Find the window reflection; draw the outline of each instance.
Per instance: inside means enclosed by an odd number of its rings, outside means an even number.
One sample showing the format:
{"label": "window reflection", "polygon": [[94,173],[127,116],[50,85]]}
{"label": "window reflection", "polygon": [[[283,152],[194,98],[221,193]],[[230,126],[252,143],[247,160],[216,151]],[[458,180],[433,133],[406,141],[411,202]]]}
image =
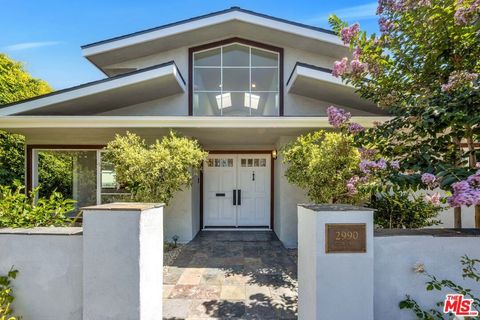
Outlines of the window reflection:
{"label": "window reflection", "polygon": [[272,116],[279,115],[279,53],[237,43],[236,43],[193,53],[193,89],[192,98],[194,115],[219,116]]}

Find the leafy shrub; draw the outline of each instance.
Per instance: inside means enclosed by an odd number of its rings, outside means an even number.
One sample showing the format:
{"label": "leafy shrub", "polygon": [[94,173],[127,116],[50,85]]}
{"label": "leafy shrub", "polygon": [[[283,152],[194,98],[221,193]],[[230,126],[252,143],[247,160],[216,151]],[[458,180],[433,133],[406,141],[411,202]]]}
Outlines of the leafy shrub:
{"label": "leafy shrub", "polygon": [[376,210],[374,214],[374,222],[378,227],[385,228],[420,228],[439,224],[441,222],[435,219],[443,209],[441,206],[433,204],[424,200],[423,196],[415,195],[405,191],[397,191],[395,192],[383,192],[377,193],[373,196],[367,206]]}
{"label": "leafy shrub", "polygon": [[0,320],[15,320],[20,319],[12,315],[13,311],[10,306],[14,299],[12,292],[11,283],[12,280],[15,279],[18,272],[18,270],[14,270],[12,267],[6,276],[0,276]]}
{"label": "leafy shrub", "polygon": [[[476,297],[472,294],[472,290],[464,288],[450,280],[438,280],[435,276],[424,271],[423,265],[420,272],[425,272],[426,276],[430,279],[426,284],[426,290],[431,291],[435,290],[440,291],[447,288],[449,294],[454,293],[463,295],[467,298],[473,300],[471,307],[480,313],[480,297]],[[444,301],[441,301],[436,304],[438,307],[442,307],[442,311],[431,309],[427,311],[422,309],[422,307],[413,299],[408,294],[405,300],[402,300],[399,304],[400,309],[405,309],[412,310],[418,319],[429,320],[443,320],[446,315],[443,312]],[[472,259],[465,255],[461,258],[462,270],[462,277],[465,279],[470,279],[479,284],[474,285],[478,289],[480,282],[480,270],[478,270],[477,264],[480,264],[480,259]],[[449,319],[453,318],[453,314],[449,314]]]}
{"label": "leafy shrub", "polygon": [[132,133],[127,132],[126,136],[117,135],[115,139],[108,144],[105,160],[114,165],[117,182],[131,192],[133,200],[145,202],[163,202],[167,204],[174,194],[185,186],[190,184],[192,179],[192,171],[200,168],[203,160],[208,156],[202,149],[197,141],[185,137],[181,137],[172,132],[148,147],[144,140]]}
{"label": "leafy shrub", "polygon": [[353,196],[347,191],[347,181],[356,175],[359,169],[360,157],[359,151],[353,145],[353,136],[340,132],[327,132],[323,130],[318,131],[301,136],[286,146],[283,151],[284,161],[288,166],[285,175],[288,181],[307,191],[309,199],[317,203],[355,203],[364,195],[360,193]]}
{"label": "leafy shrub", "polygon": [[65,226],[73,221],[67,217],[67,213],[73,211],[75,201],[69,199],[65,199],[63,195],[57,192],[53,192],[49,197],[34,199],[39,189],[39,188],[32,190],[29,195],[25,194],[23,186],[16,180],[13,187],[5,186],[0,186],[0,228],[26,228],[52,226]]}

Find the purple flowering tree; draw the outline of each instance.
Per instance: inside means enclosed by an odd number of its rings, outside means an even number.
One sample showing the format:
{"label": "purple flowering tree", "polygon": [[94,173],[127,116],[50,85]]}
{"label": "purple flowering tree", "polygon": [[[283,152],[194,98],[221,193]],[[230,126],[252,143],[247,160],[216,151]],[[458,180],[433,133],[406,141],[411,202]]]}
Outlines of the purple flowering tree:
{"label": "purple flowering tree", "polygon": [[[393,119],[356,135],[358,143],[368,148],[374,148],[389,159],[399,159],[402,164],[401,172],[391,177],[392,182],[401,186],[415,188],[425,187],[420,174],[426,172],[434,175],[440,189],[452,192],[454,200],[447,201],[455,208],[455,227],[461,227],[461,206],[479,204],[465,199],[474,197],[476,189],[465,189],[467,179],[476,173],[477,156],[475,147],[479,141],[480,127],[480,88],[479,84],[480,62],[480,0],[380,0],[377,11],[380,34],[367,35],[358,24],[349,25],[333,15],[329,20],[339,37],[351,48],[351,55],[333,63],[333,74],[356,87],[360,95],[373,101],[391,113]],[[476,206],[476,224],[480,229],[480,207]],[[440,196],[433,193],[430,200],[437,202]]]}
{"label": "purple flowering tree", "polygon": [[319,203],[363,203],[368,200],[372,192],[389,170],[398,170],[400,164],[396,161],[387,161],[379,156],[374,150],[369,150],[355,147],[354,137],[365,130],[361,125],[350,121],[352,115],[344,110],[332,106],[327,109],[328,120],[331,126],[337,130],[333,133],[322,130],[301,136],[283,148],[284,162],[289,165],[285,174],[288,181],[306,190],[310,200]]}

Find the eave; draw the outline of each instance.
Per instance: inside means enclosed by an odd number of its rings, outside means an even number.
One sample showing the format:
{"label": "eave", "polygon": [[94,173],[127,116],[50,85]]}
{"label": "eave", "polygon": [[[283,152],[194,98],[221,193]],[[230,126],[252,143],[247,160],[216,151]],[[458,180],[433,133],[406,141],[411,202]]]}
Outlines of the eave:
{"label": "eave", "polygon": [[288,79],[286,91],[291,94],[295,94],[315,99],[332,102],[336,104],[347,106],[360,110],[382,115],[388,115],[385,111],[381,109],[374,103],[363,98],[358,94],[353,86],[346,84],[339,78],[332,76],[332,70],[299,62],[297,62]]}
{"label": "eave", "polygon": [[266,15],[236,7],[142,31],[82,46],[82,53],[91,62],[104,71],[106,66],[186,46],[193,46],[229,37],[236,36],[267,43],[271,43],[281,46],[288,46],[295,42],[295,47],[314,52],[323,52],[328,55],[337,56],[348,54],[348,49],[332,31]]}
{"label": "eave", "polygon": [[0,116],[17,115],[73,115],[77,113],[88,114],[98,113],[150,100],[186,92],[186,83],[174,62],[170,61],[162,64],[104,79],[47,94],[4,106],[0,106]]}

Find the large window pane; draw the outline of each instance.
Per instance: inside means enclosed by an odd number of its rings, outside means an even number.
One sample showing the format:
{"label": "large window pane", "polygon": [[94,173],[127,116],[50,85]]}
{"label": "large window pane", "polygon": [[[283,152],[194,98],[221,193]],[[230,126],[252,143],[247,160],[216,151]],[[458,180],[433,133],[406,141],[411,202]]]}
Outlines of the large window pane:
{"label": "large window pane", "polygon": [[222,103],[227,107],[228,101],[225,96],[222,98],[222,92],[214,92],[210,93],[202,92],[197,92],[193,94],[193,111],[194,115],[217,116],[221,115]]}
{"label": "large window pane", "polygon": [[252,66],[259,66],[266,67],[264,66],[273,67],[277,67],[278,65],[278,54],[276,53],[271,52],[254,48],[252,48],[251,55]]}
{"label": "large window pane", "polygon": [[252,103],[251,114],[253,116],[277,116],[279,112],[279,94],[276,92],[255,92],[251,94],[251,105]]}
{"label": "large window pane", "polygon": [[[245,116],[252,115],[257,116],[278,115],[279,109],[278,105],[279,97],[279,69],[278,64],[279,54],[242,44],[234,43],[202,52],[194,54],[193,97],[193,103],[194,115],[219,116]],[[214,63],[218,63],[218,67],[214,67]]]}
{"label": "large window pane", "polygon": [[39,196],[49,196],[54,191],[60,192],[66,197],[77,201],[76,206],[78,208],[97,204],[97,182],[96,165],[97,161],[96,156],[96,151],[66,151],[42,150],[38,152],[38,173],[39,175],[38,182],[41,187]]}
{"label": "large window pane", "polygon": [[252,68],[251,71],[252,91],[278,91],[278,69],[274,68]]}
{"label": "large window pane", "polygon": [[228,108],[223,108],[223,115],[226,116],[250,116],[249,100],[245,100],[245,92],[233,92],[231,93],[226,93],[231,100],[231,104]]}
{"label": "large window pane", "polygon": [[216,91],[220,90],[221,86],[221,68],[195,68],[194,81],[194,91]]}
{"label": "large window pane", "polygon": [[196,52],[194,55],[194,65],[197,66],[220,66],[221,64],[221,50],[220,48],[216,48],[211,50],[200,52]]}
{"label": "large window pane", "polygon": [[223,88],[222,86],[223,91],[249,91],[249,86],[250,80],[249,69],[243,68],[224,68],[223,71]]}
{"label": "large window pane", "polygon": [[249,67],[249,47],[243,45],[237,44],[234,44],[223,47],[223,66],[242,66]]}

